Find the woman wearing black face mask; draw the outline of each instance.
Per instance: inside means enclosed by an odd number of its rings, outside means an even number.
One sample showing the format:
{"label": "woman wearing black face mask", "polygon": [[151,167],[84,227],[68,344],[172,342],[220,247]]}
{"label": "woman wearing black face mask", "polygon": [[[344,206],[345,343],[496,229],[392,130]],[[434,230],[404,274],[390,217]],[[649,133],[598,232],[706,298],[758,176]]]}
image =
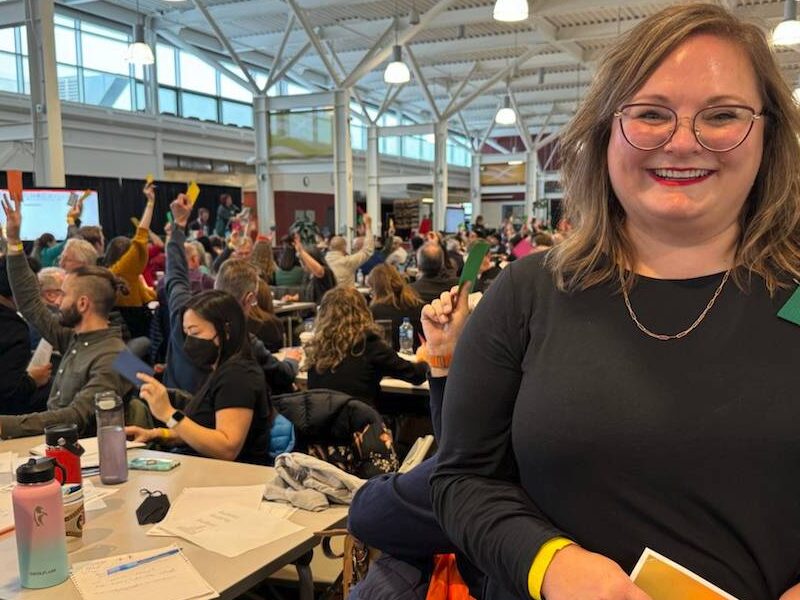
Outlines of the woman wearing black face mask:
{"label": "woman wearing black face mask", "polygon": [[[200,455],[219,459],[262,464],[267,463],[271,409],[268,394],[262,371],[250,357],[244,314],[236,298],[225,292],[214,290],[200,293],[186,307],[183,317],[183,326],[185,334],[184,351],[196,366],[210,371],[209,377],[194,396],[179,390],[169,390],[152,377],[144,374],[137,375],[143,382],[139,396],[147,402],[153,415],[166,424],[166,428],[145,429],[137,427],[126,427],[128,437],[137,441],[184,445]],[[183,412],[175,407],[184,407]]]}

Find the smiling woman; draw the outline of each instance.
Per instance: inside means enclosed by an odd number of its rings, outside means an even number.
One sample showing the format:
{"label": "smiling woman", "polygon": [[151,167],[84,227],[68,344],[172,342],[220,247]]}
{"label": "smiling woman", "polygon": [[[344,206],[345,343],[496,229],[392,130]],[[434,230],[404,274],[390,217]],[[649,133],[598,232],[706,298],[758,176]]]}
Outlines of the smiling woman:
{"label": "smiling woman", "polygon": [[488,577],[483,598],[514,599],[649,600],[628,576],[645,548],[652,548],[738,598],[794,600],[800,592],[797,559],[800,446],[794,425],[800,417],[795,397],[799,384],[800,331],[785,306],[800,280],[800,114],[761,30],[714,4],[673,5],[643,21],[612,48],[600,64],[587,97],[562,137],[562,181],[571,234],[546,254],[514,261],[495,281],[466,326],[454,354],[445,391],[443,427],[437,466],[431,480],[434,511],[447,534]]}

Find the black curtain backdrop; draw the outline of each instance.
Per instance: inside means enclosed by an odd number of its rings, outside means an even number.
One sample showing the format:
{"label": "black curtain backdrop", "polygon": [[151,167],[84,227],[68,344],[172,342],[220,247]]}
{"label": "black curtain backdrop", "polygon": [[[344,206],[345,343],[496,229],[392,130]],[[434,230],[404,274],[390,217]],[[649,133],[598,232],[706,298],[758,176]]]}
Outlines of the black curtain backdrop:
{"label": "black curtain backdrop", "polygon": [[[142,191],[145,181],[131,179],[66,175],[66,189],[92,189],[98,192],[100,221],[107,241],[119,235],[132,236],[135,230],[130,217],[140,218],[145,205],[145,200]],[[156,204],[151,229],[156,233],[162,236],[170,203],[178,194],[186,191],[187,183],[163,182],[156,181]],[[200,194],[196,202],[191,219],[196,218],[197,211],[201,206],[209,209],[212,226],[215,220],[219,196],[224,193],[230,194],[235,205],[242,207],[242,190],[236,187],[202,184]],[[33,184],[33,174],[25,172],[23,176],[23,188],[28,189],[37,189]],[[7,185],[6,171],[0,171],[0,189]],[[67,205],[62,208],[66,217]],[[52,232],[58,237],[61,232]]]}

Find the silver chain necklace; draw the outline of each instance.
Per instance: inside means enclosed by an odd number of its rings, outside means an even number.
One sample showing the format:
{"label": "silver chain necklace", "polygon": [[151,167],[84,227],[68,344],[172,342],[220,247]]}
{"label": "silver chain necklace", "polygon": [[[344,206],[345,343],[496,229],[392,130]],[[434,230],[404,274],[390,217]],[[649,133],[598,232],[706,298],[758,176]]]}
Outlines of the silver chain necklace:
{"label": "silver chain necklace", "polygon": [[728,269],[725,273],[717,289],[705,308],[695,321],[686,329],[674,335],[657,334],[646,328],[638,319],[631,305],[626,287],[623,284],[623,295],[626,306],[631,319],[642,332],[651,337],[663,341],[683,338],[693,331],[703,320],[714,304],[718,297],[721,293],[730,275],[731,269]]}

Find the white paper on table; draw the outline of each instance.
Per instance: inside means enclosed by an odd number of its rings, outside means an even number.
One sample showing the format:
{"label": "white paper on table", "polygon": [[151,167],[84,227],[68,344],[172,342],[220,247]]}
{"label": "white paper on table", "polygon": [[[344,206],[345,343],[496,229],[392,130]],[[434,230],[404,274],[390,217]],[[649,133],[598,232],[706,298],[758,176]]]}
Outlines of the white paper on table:
{"label": "white paper on table", "polygon": [[102,499],[119,491],[119,488],[101,487],[96,487],[90,479],[83,479],[84,505],[86,511],[91,511],[98,510],[108,507]]}
{"label": "white paper on table", "polygon": [[15,452],[0,452],[0,486],[5,486],[15,482],[15,471],[17,464],[17,456]]}
{"label": "white paper on table", "polygon": [[214,510],[223,504],[238,506],[256,510],[261,502],[264,490],[264,484],[246,486],[224,486],[190,487],[184,488],[181,493],[172,504],[168,513],[162,522],[148,530],[147,535],[156,536],[170,536],[175,535],[165,530],[165,526],[174,520],[194,519],[198,514]]}
{"label": "white paper on table", "polygon": [[277,518],[283,519],[287,519],[295,513],[296,513],[298,509],[288,504],[279,502],[263,501],[259,506],[258,511],[265,513]]}
{"label": "white paper on table", "polygon": [[117,600],[138,600],[149,597],[161,600],[195,600],[217,598],[218,594],[202,577],[181,552],[108,575],[107,570],[117,565],[134,561],[160,554],[176,547],[172,546],[133,554],[122,555],[73,564],[71,578],[84,600],[106,600],[111,597]]}
{"label": "white paper on table", "polygon": [[28,366],[29,367],[41,366],[50,363],[51,358],[53,351],[53,346],[43,338],[41,338],[33,354]]}
{"label": "white paper on table", "polygon": [[234,505],[225,505],[187,519],[175,520],[166,525],[162,525],[162,529],[206,549],[230,558],[234,557],[297,532],[302,531],[303,527],[284,519],[277,518],[258,510]]}
{"label": "white paper on table", "polygon": [[13,528],[14,524],[13,508],[12,505],[11,490],[10,490],[0,492],[0,532],[8,531]]}
{"label": "white paper on table", "polygon": [[[84,438],[79,440],[80,445],[84,448],[84,452],[81,456],[81,469],[99,467],[99,449],[97,436],[91,438]],[[46,451],[46,444],[41,444],[30,449],[30,454],[38,456],[44,456]],[[140,442],[127,441],[126,446],[127,450],[144,447],[147,445]]]}

